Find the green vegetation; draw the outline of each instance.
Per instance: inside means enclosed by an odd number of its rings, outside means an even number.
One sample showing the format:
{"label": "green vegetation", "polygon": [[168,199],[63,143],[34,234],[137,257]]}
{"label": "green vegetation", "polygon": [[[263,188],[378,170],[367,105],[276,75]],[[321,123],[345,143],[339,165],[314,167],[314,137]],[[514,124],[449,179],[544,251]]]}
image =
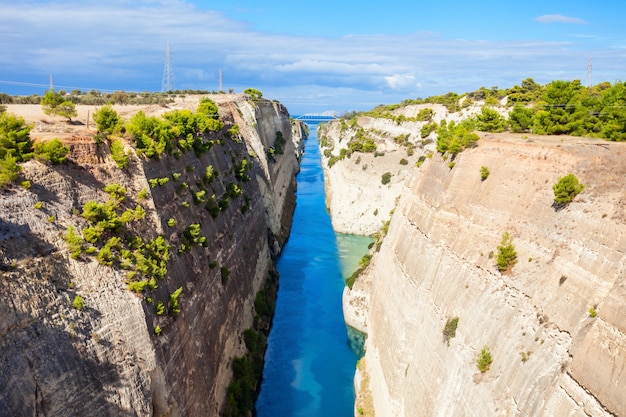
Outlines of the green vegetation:
{"label": "green vegetation", "polygon": [[197,108],[197,113],[208,117],[214,119],[219,119],[219,112],[216,103],[212,100],[204,96],[200,101]]}
{"label": "green vegetation", "polygon": [[513,109],[509,114],[509,125],[512,131],[517,133],[526,132],[531,128],[533,115],[533,110],[520,103],[516,103]]}
{"label": "green vegetation", "polygon": [[597,317],[597,312],[595,307],[591,307],[588,311],[590,317],[593,318]]}
{"label": "green vegetation", "polygon": [[273,154],[283,155],[284,151],[284,147],[286,143],[286,140],[283,135],[281,131],[277,131],[273,147]]}
{"label": "green vegetation", "polygon": [[163,302],[162,301],[158,301],[155,305],[154,307],[154,311],[157,316],[163,315],[165,311],[165,306]]}
{"label": "green vegetation", "polygon": [[41,210],[43,206],[43,205],[42,201],[37,201],[34,205],[33,207],[38,210]]}
{"label": "green vegetation", "polygon": [[153,117],[147,117],[144,112],[140,111],[133,116],[126,124],[126,129],[133,140],[138,152],[143,154],[150,158],[157,158],[167,151],[177,156],[181,152],[193,150],[196,156],[200,156],[211,148],[213,141],[205,137],[204,133],[220,131],[223,127],[223,123],[217,117],[217,108],[212,101],[202,100],[199,105],[199,113],[194,113],[189,110],[176,110],[163,114],[163,118]]}
{"label": "green vegetation", "polygon": [[351,276],[346,279],[346,284],[351,290],[359,275],[368,267],[371,260],[372,256],[371,254],[365,254],[359,262],[358,267],[352,274]]}
{"label": "green vegetation", "polygon": [[51,89],[45,93],[41,101],[42,109],[46,115],[56,115],[67,118],[70,122],[72,117],[77,116],[76,105],[71,101],[66,99],[59,93]]}
{"label": "green vegetation", "polygon": [[495,110],[486,106],[482,106],[481,112],[477,117],[476,128],[481,131],[490,132],[500,132],[504,131],[507,126],[507,122],[505,117]]}
{"label": "green vegetation", "polygon": [[484,181],[487,179],[490,173],[488,167],[484,166],[481,166],[480,171],[481,180]]}
{"label": "green vegetation", "polygon": [[64,162],[70,150],[70,148],[64,145],[60,140],[55,138],[49,141],[36,143],[34,146],[34,155],[36,159],[45,162],[49,162],[53,164],[60,164]]}
{"label": "green vegetation", "polygon": [[584,185],[579,182],[576,176],[571,173],[561,178],[553,185],[554,196],[555,196],[554,202],[557,207],[562,207],[568,204],[584,189]]}
{"label": "green vegetation", "polygon": [[83,239],[76,232],[74,228],[70,224],[67,231],[63,236],[63,238],[67,243],[71,258],[75,259],[79,258],[82,252]]}
{"label": "green vegetation", "polygon": [[381,182],[384,186],[385,185],[389,183],[390,183],[392,175],[390,172],[387,172],[383,174],[381,178]]}
{"label": "green vegetation", "polygon": [[447,321],[443,330],[443,335],[444,341],[449,347],[449,343],[450,339],[455,337],[456,335],[456,330],[458,325],[459,317],[454,317],[452,318],[447,320]]}
{"label": "green vegetation", "polygon": [[33,145],[30,136],[31,125],[27,125],[23,118],[12,115],[2,111],[0,114],[0,188],[4,187],[16,180],[21,168],[17,164],[21,162],[29,160],[33,157]]}
{"label": "green vegetation", "polygon": [[512,242],[512,238],[507,231],[503,235],[500,245],[497,248],[498,253],[496,262],[498,271],[504,272],[510,269],[517,261],[517,252],[516,252]]}
{"label": "green vegetation", "polygon": [[119,168],[122,169],[128,164],[129,158],[127,154],[125,153],[124,146],[122,141],[118,139],[112,141],[111,146],[111,156]]}
{"label": "green vegetation", "polygon": [[230,274],[230,269],[228,268],[229,267],[224,266],[220,267],[220,271],[221,281],[223,285],[225,285],[229,282],[228,281]]}
{"label": "green vegetation", "polygon": [[484,373],[490,369],[490,366],[493,361],[490,351],[489,347],[485,345],[482,349],[476,361],[477,366],[481,373]]}
{"label": "green vegetation", "polygon": [[84,306],[84,302],[81,296],[77,295],[76,295],[73,300],[72,304],[75,309],[77,310],[81,310]]}
{"label": "green vegetation", "polygon": [[168,306],[168,314],[173,317],[177,316],[180,312],[180,307],[178,299],[181,294],[183,290],[183,287],[179,287],[179,288],[169,295]]}
{"label": "green vegetation", "polygon": [[351,153],[354,152],[372,153],[376,151],[377,146],[373,139],[366,135],[365,131],[361,128],[359,128],[356,133],[348,143],[348,146]]}
{"label": "green vegetation", "polygon": [[474,147],[479,139],[479,136],[475,133],[473,133],[474,124],[471,119],[467,119],[457,124],[454,121],[450,121],[447,125],[444,119],[437,129],[437,141],[436,146],[437,152],[442,154],[449,153],[454,157],[468,147]]}
{"label": "green vegetation", "polygon": [[243,338],[248,352],[242,357],[235,358],[232,363],[233,379],[227,389],[227,400],[221,415],[227,417],[242,417],[254,415],[254,403],[262,375],[265,351],[267,344],[267,333],[270,321],[274,311],[274,304],[277,288],[277,276],[271,272],[263,286],[256,295],[254,305],[256,312],[254,319],[253,327],[246,329],[243,333]]}
{"label": "green vegetation", "polygon": [[257,102],[258,100],[262,98],[263,95],[262,92],[256,89],[252,88],[248,88],[244,90],[244,94],[246,94],[250,96],[250,98],[253,102]]}
{"label": "green vegetation", "polygon": [[205,247],[209,245],[206,237],[201,235],[201,225],[198,223],[193,223],[185,228],[182,234],[181,245],[178,251],[179,253],[188,252],[194,244]]}
{"label": "green vegetation", "polygon": [[119,132],[122,126],[122,119],[114,109],[110,103],[107,103],[106,105],[96,110],[92,116],[93,121],[96,123],[96,127],[98,132],[106,137]]}

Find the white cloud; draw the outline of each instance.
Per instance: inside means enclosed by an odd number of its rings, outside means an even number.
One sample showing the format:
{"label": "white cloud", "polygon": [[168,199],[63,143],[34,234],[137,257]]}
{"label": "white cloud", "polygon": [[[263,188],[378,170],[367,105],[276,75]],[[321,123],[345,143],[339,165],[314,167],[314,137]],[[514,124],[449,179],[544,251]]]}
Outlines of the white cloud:
{"label": "white cloud", "polygon": [[584,20],[579,18],[566,16],[558,14],[551,14],[547,15],[537,16],[534,20],[543,23],[558,23],[579,24],[587,24],[588,22]]}
{"label": "white cloud", "polygon": [[415,76],[411,74],[395,74],[390,76],[385,76],[384,78],[387,84],[391,89],[396,90],[401,90],[412,89],[418,86],[416,82]]}
{"label": "white cloud", "polygon": [[[166,43],[170,43],[174,75],[177,88],[216,90],[219,69],[223,70],[224,89],[259,88],[266,97],[278,99],[289,106],[332,106],[336,108],[365,108],[382,103],[398,102],[418,92],[424,97],[451,91],[464,92],[484,86],[510,87],[529,76],[542,83],[550,81],[555,73],[564,79],[582,79],[586,76],[588,52],[584,48],[585,39],[568,42],[514,41],[479,41],[464,39],[451,39],[429,32],[420,32],[404,35],[354,35],[337,38],[282,35],[256,31],[248,24],[231,20],[221,13],[197,8],[182,0],[98,1],[59,0],[49,4],[41,1],[22,4],[0,0],[0,79],[18,82],[46,82],[51,71],[56,83],[97,89],[160,90]],[[613,70],[605,79],[619,79],[626,60],[624,53],[609,48],[599,49],[594,44],[594,57],[604,55],[604,67]],[[540,21],[565,21],[581,24],[580,19],[542,16]],[[8,84],[0,84],[1,90]]]}

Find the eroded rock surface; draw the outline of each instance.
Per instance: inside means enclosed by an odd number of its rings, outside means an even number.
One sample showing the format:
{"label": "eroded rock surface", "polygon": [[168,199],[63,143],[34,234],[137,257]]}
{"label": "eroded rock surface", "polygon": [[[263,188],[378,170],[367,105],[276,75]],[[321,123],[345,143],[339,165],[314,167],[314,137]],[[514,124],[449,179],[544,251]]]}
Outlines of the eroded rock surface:
{"label": "eroded rock surface", "polygon": [[[402,174],[406,181],[379,194],[387,199],[392,188],[400,197],[379,252],[375,253],[369,268],[344,297],[347,320],[368,332],[365,361],[357,380],[368,382],[373,405],[365,413],[375,411],[375,416],[626,416],[626,330],[623,325],[626,317],[626,144],[584,138],[483,134],[477,147],[458,154],[453,168],[436,153],[418,168],[413,164]],[[332,200],[342,193],[342,207],[331,210],[334,224],[347,225],[342,231],[357,233],[370,230],[350,218],[350,200],[370,209],[381,202],[361,198],[350,181],[359,175],[358,184],[379,183],[381,170],[362,169],[354,163],[357,153],[326,170]],[[585,190],[563,209],[555,210],[552,185],[571,172],[585,185]],[[508,271],[500,274],[495,265],[496,250],[505,231],[512,235],[518,262]],[[480,352],[487,345],[494,360],[489,370],[482,374],[475,363]],[[448,319],[459,317],[457,333],[447,344],[442,333]],[[480,168],[487,165],[490,175],[482,182]],[[376,126],[384,135],[385,120]],[[387,138],[387,156],[393,151]],[[413,157],[428,153],[428,146]]]}
{"label": "eroded rock surface", "polygon": [[[240,128],[239,139],[216,133],[216,144],[200,158],[188,151],[179,158],[165,155],[155,161],[136,155],[127,143],[131,163],[121,171],[114,163],[106,144],[97,146],[88,133],[63,139],[72,147],[69,163],[51,167],[34,160],[24,164],[23,178],[31,182],[29,190],[16,185],[0,193],[0,222],[0,416],[68,416],[217,416],[225,400],[226,388],[232,377],[231,360],[245,351],[241,332],[252,325],[255,296],[272,268],[272,254],[277,255],[289,232],[295,199],[295,176],[305,134],[300,124],[292,124],[283,105],[264,100],[254,103],[241,96],[214,95],[226,130],[236,123]],[[87,225],[79,213],[86,201],[106,202],[103,186],[117,182],[128,191],[123,207],[134,208],[139,203],[147,213],[143,221],[133,222],[130,230],[145,241],[162,234],[172,246],[172,256],[167,265],[168,272],[153,291],[136,294],[128,289],[124,270],[99,264],[94,257],[83,254],[73,260],[62,237],[70,225],[79,230]],[[219,173],[209,189],[219,198],[235,178],[234,165],[243,159],[248,159],[250,181],[244,183],[241,198],[233,198],[214,219],[202,204],[194,204],[192,192],[197,191],[208,164]],[[177,253],[185,227],[193,223],[201,224],[201,235],[207,237],[207,248],[195,244],[188,252]],[[168,304],[168,296],[181,286],[180,313],[175,317],[154,314],[157,301]],[[284,153],[269,160],[267,153],[279,131],[285,137]],[[165,109],[153,109],[155,114],[175,108],[196,108],[198,99],[187,98]],[[151,188],[148,179],[170,177],[166,184]],[[83,298],[84,307],[78,311],[72,304],[77,295]],[[144,201],[137,197],[141,189],[150,190]],[[174,227],[166,223],[171,217],[177,221]],[[190,190],[180,192],[184,181]],[[19,114],[19,105],[8,110]],[[30,135],[37,138],[37,128]],[[176,181],[172,173],[181,174]]]}

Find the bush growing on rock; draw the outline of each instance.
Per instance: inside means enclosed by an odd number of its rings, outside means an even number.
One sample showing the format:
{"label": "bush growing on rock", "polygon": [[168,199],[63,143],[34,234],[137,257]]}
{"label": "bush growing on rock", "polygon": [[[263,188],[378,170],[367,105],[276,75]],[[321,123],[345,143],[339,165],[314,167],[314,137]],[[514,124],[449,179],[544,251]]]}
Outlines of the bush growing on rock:
{"label": "bush growing on rock", "polygon": [[468,147],[474,147],[479,139],[477,134],[472,132],[473,126],[473,122],[469,119],[467,119],[457,124],[452,120],[448,125],[443,119],[437,130],[437,141],[436,146],[437,152],[444,154],[448,151],[453,157]]}
{"label": "bush growing on rock", "polygon": [[571,173],[561,178],[553,185],[553,189],[555,198],[554,201],[557,206],[564,206],[568,204],[584,189],[584,185],[580,183],[576,176]]}
{"label": "bush growing on rock", "polygon": [[34,154],[36,159],[45,162],[49,162],[53,164],[61,164],[65,161],[70,150],[70,148],[64,145],[63,142],[56,138],[46,142],[39,142],[34,145]]}
{"label": "bush growing on rock", "polygon": [[98,132],[106,136],[108,136],[119,131],[121,127],[122,120],[116,111],[115,111],[110,103],[109,103],[94,112],[92,116],[93,121],[96,123],[96,127]]}
{"label": "bush growing on rock", "polygon": [[122,169],[128,164],[129,159],[128,155],[124,152],[124,146],[121,140],[117,139],[111,143],[111,157],[116,163],[119,168]]}
{"label": "bush growing on rock", "polygon": [[482,349],[476,361],[477,366],[481,373],[484,373],[490,369],[490,366],[493,361],[490,351],[489,347],[485,345]]}
{"label": "bush growing on rock", "polygon": [[511,268],[517,261],[517,254],[514,247],[512,243],[512,238],[507,231],[503,236],[500,244],[497,248],[498,252],[497,259],[497,268],[500,272],[504,272]]}
{"label": "bush growing on rock", "polygon": [[452,318],[447,320],[447,321],[443,330],[443,336],[444,340],[449,347],[449,343],[450,339],[455,337],[456,335],[456,330],[458,325],[459,317],[454,317]]}
{"label": "bush growing on rock", "polygon": [[505,130],[507,123],[505,118],[500,113],[495,110],[485,106],[481,108],[481,113],[477,117],[477,122],[476,126],[478,130],[488,132],[501,132]]}
{"label": "bush growing on rock", "polygon": [[73,307],[77,310],[81,310],[84,306],[84,302],[81,296],[77,295],[76,295],[72,303]]}
{"label": "bush growing on rock", "polygon": [[385,185],[389,183],[390,183],[392,175],[390,172],[387,172],[383,174],[381,178],[381,182],[384,186]]}
{"label": "bush growing on rock", "polygon": [[485,166],[481,166],[480,170],[481,180],[483,181],[487,179],[490,173],[488,167]]}

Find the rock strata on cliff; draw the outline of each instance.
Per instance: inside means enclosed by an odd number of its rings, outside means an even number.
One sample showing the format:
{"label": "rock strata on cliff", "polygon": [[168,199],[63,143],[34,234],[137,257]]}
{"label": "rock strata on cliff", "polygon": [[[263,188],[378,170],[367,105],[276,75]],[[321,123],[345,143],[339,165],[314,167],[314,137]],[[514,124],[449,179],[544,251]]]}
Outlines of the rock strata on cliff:
{"label": "rock strata on cliff", "polygon": [[[583,138],[482,134],[477,147],[465,150],[456,157],[453,167],[436,154],[405,174],[406,180],[398,190],[399,198],[380,251],[376,252],[367,271],[344,296],[346,318],[367,331],[366,356],[358,381],[368,381],[372,411],[378,416],[424,416],[443,415],[466,416],[626,416],[626,329],[623,322],[626,317],[626,145]],[[571,172],[585,185],[585,190],[563,209],[555,209],[552,185]],[[497,247],[506,231],[512,236],[518,263],[502,274],[496,267]],[[365,179],[370,169],[362,170],[348,160],[339,162],[329,170],[335,181],[359,175],[361,183],[376,182],[379,172]],[[332,198],[345,191],[343,207],[334,211],[350,213],[350,202],[360,200],[347,183],[330,190]],[[488,347],[493,360],[488,371],[480,373],[476,362],[483,347]],[[443,333],[447,321],[459,317],[455,335],[446,341]],[[489,177],[482,181],[480,167],[489,167]],[[350,224],[346,215],[340,222]],[[362,231],[358,226],[348,232]]]}
{"label": "rock strata on cliff", "polygon": [[[264,100],[252,103],[244,96],[217,95],[214,99],[225,127],[210,138],[214,144],[200,157],[189,151],[176,158],[165,154],[155,161],[138,155],[126,144],[130,160],[127,168],[119,169],[112,160],[107,144],[96,145],[88,132],[65,140],[72,147],[68,163],[52,167],[33,160],[23,164],[22,180],[30,181],[30,189],[15,185],[1,192],[0,214],[0,416],[35,415],[100,416],[218,416],[226,398],[226,387],[232,378],[231,359],[246,352],[241,333],[253,325],[255,296],[272,270],[272,254],[277,254],[288,235],[295,201],[295,179],[305,133],[299,124],[292,124],[284,106]],[[129,274],[117,257],[109,267],[105,256],[80,255],[74,260],[63,237],[71,226],[79,232],[89,224],[80,214],[87,201],[105,203],[112,198],[102,190],[108,184],[118,184],[127,191],[118,210],[132,209],[137,218],[123,227],[122,239],[138,236],[145,243],[162,235],[171,247],[166,275],[141,292],[128,290]],[[156,114],[174,109],[196,109],[198,97],[179,100],[167,109],[151,109]],[[283,152],[270,158],[267,150],[275,145],[278,134],[284,139]],[[239,134],[225,134],[235,123],[239,126]],[[207,181],[208,166],[218,175]],[[19,105],[8,110],[19,114]],[[104,250],[98,243],[95,255]],[[30,134],[37,139],[38,127]],[[84,306],[75,304],[79,296]]]}

